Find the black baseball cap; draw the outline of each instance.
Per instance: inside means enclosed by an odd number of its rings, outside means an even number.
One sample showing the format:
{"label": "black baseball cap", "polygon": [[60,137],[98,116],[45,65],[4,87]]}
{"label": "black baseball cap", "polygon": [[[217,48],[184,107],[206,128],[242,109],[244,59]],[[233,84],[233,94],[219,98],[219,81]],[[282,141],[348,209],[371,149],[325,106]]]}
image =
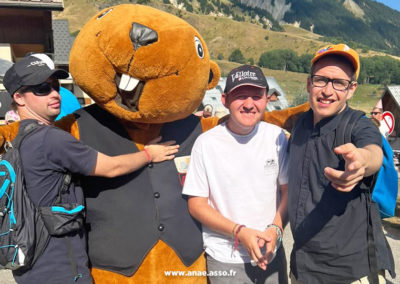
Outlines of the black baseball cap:
{"label": "black baseball cap", "polygon": [[61,69],[50,69],[46,63],[40,59],[36,57],[32,56],[28,56],[13,64],[7,71],[4,76],[3,80],[3,84],[11,96],[19,89],[24,86],[32,86],[40,84],[45,82],[49,77],[53,76],[59,79],[63,79],[68,78],[69,74],[65,71]]}
{"label": "black baseball cap", "polygon": [[262,71],[259,67],[248,65],[242,65],[230,71],[227,77],[224,93],[228,94],[235,89],[241,86],[248,85],[257,87],[262,88],[266,88],[266,91],[268,91],[268,84],[264,75]]}

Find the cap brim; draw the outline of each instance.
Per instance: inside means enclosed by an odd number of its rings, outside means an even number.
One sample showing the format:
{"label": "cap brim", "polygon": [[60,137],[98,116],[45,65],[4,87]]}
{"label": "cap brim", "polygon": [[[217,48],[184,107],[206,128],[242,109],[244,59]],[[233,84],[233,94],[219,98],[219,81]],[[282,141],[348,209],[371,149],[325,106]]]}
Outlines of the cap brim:
{"label": "cap brim", "polygon": [[25,80],[22,81],[22,85],[31,86],[40,84],[44,82],[49,78],[53,76],[54,77],[58,79],[65,79],[69,77],[69,73],[61,69],[55,69],[53,70],[49,69],[41,72],[37,72],[33,73],[30,77]]}
{"label": "cap brim", "polygon": [[240,87],[245,86],[251,86],[255,87],[262,88],[266,89],[267,87],[265,86],[254,84],[246,82],[246,83],[241,84],[237,85],[230,90],[229,91],[227,94],[231,93],[234,90]]}

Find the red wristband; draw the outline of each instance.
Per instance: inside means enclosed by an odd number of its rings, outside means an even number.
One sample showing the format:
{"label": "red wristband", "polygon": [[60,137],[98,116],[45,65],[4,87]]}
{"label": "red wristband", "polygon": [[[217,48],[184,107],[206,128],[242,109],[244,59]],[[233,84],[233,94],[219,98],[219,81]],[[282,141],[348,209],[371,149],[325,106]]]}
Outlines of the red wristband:
{"label": "red wristband", "polygon": [[149,163],[153,162],[152,161],[150,154],[146,148],[143,149],[143,150],[147,158],[148,162]]}
{"label": "red wristband", "polygon": [[239,243],[238,234],[241,230],[243,227],[247,227],[244,225],[239,225],[235,233],[235,239],[234,246],[234,250],[238,250],[237,249]]}

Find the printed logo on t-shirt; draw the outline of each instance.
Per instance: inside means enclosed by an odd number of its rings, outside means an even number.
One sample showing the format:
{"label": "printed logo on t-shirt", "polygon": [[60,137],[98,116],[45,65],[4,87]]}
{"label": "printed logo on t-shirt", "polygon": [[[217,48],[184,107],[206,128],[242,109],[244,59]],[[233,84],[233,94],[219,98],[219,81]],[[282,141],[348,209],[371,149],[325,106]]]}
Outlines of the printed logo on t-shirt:
{"label": "printed logo on t-shirt", "polygon": [[275,159],[267,159],[265,162],[264,166],[264,170],[265,174],[269,175],[272,174],[276,174],[278,169],[278,165]]}

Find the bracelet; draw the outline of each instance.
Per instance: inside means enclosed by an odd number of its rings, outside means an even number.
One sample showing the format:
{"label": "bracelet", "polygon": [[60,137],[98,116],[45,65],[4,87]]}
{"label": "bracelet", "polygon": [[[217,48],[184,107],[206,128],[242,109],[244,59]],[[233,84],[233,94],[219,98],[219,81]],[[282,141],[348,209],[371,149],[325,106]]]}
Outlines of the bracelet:
{"label": "bracelet", "polygon": [[152,161],[150,154],[146,148],[143,149],[143,150],[147,158],[148,162],[149,163],[153,162]]}
{"label": "bracelet", "polygon": [[234,241],[235,239],[234,246],[234,250],[238,250],[237,249],[239,243],[238,234],[244,226],[245,227],[247,226],[243,225],[239,225],[234,235]]}
{"label": "bracelet", "polygon": [[278,239],[280,242],[282,239],[282,229],[278,226],[274,224],[270,224],[265,228],[267,229],[273,227],[271,228],[275,228],[277,233]]}
{"label": "bracelet", "polygon": [[270,228],[274,228],[276,229],[277,237],[277,241],[276,246],[274,252],[274,256],[276,252],[280,246],[282,241],[282,231],[280,227],[274,224],[269,224],[266,228],[266,229]]}
{"label": "bracelet", "polygon": [[240,224],[235,224],[232,230],[232,237],[235,238],[235,235],[236,229],[239,225]]}

